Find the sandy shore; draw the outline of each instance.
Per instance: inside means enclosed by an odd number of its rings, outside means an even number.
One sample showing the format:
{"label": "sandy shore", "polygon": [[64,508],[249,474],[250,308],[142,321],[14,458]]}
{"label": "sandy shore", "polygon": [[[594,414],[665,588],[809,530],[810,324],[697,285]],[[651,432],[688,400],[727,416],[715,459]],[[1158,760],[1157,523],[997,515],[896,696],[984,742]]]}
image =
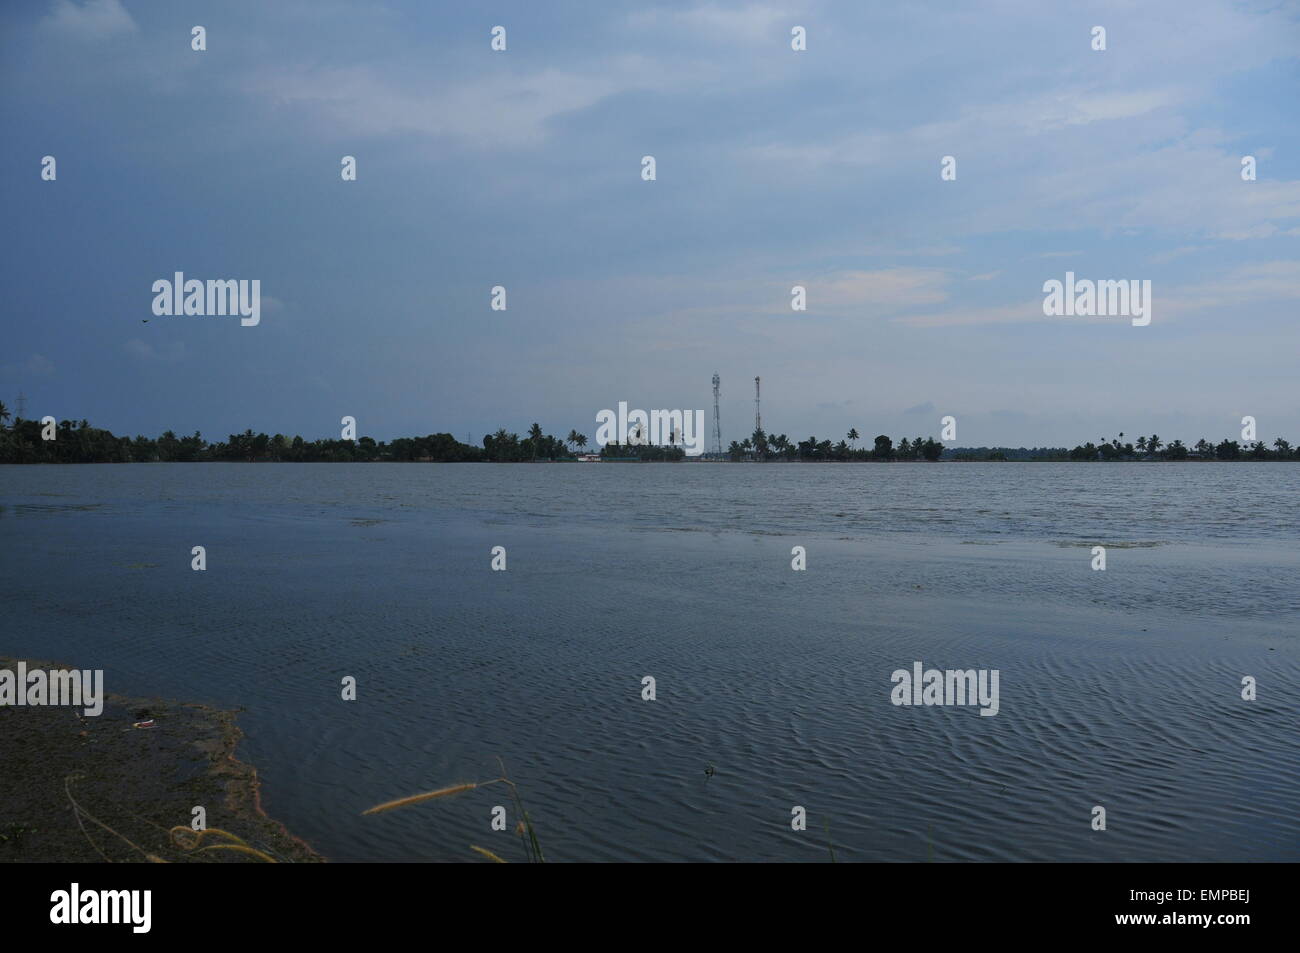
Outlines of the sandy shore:
{"label": "sandy shore", "polygon": [[[70,707],[0,707],[0,843],[0,862],[265,862],[244,850],[202,849],[240,841],[215,833],[214,828],[236,836],[249,847],[279,862],[319,862],[325,859],[261,811],[257,771],[234,756],[241,734],[232,712],[160,699],[133,698],[109,693],[101,715],[91,718]],[[205,808],[208,834],[201,838],[190,831],[195,807]],[[26,659],[28,669],[65,669],[67,665]],[[0,667],[13,671],[19,660],[0,656]],[[151,719],[153,727],[132,727]]]}

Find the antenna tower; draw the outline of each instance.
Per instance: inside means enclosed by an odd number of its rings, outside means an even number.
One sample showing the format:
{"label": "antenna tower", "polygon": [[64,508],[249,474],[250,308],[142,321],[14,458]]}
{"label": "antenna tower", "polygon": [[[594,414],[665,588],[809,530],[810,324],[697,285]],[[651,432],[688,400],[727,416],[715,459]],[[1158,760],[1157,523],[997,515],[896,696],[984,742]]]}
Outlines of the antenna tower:
{"label": "antenna tower", "polygon": [[720,456],[722,453],[722,441],[720,429],[719,399],[720,393],[720,376],[716,373],[712,376],[713,398],[713,434],[714,452]]}

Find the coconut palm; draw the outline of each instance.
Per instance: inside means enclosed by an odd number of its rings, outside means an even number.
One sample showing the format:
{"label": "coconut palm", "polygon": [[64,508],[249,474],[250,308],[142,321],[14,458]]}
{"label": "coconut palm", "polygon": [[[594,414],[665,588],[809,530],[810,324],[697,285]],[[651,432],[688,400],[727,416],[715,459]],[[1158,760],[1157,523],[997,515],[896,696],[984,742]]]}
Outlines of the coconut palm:
{"label": "coconut palm", "polygon": [[860,436],[856,429],[852,427],[846,436],[849,444],[855,448],[856,443]]}

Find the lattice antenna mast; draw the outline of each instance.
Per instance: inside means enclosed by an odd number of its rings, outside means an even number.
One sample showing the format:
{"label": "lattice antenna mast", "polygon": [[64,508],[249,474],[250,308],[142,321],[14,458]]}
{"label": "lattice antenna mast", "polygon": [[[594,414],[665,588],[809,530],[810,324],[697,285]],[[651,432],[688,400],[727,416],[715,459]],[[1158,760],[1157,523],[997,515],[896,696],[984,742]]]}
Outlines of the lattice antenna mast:
{"label": "lattice antenna mast", "polygon": [[755,431],[762,431],[760,399],[760,377],[756,376],[755,379]]}
{"label": "lattice antenna mast", "polygon": [[713,410],[713,434],[714,452],[720,456],[722,452],[722,441],[720,427],[719,396],[720,396],[720,376],[716,373],[712,376],[713,398],[714,403]]}

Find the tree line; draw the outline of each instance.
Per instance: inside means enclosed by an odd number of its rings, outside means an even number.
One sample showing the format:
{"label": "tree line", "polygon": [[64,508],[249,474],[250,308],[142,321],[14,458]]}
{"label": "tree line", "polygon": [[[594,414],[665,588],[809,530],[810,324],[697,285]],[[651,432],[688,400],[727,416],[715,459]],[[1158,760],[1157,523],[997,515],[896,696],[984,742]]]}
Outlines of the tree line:
{"label": "tree line", "polygon": [[841,461],[939,460],[945,449],[943,444],[931,438],[916,437],[914,441],[903,437],[896,446],[888,435],[877,435],[871,448],[856,446],[860,436],[855,427],[836,443],[829,439],[820,440],[814,435],[803,441],[792,441],[784,434],[769,436],[759,429],[741,442],[732,441],[727,453],[730,460]]}
{"label": "tree line", "polygon": [[[374,438],[306,440],[300,436],[246,432],[210,442],[198,432],[183,437],[169,430],[156,438],[118,436],[83,419],[57,422],[52,440],[44,440],[42,422],[13,417],[0,402],[0,463],[255,462],[529,462],[571,460],[588,445],[587,437],[573,429],[564,440],[544,433],[537,422],[522,436],[502,428],[484,437],[481,447],[461,442],[446,432],[377,442]],[[837,442],[814,437],[792,442],[785,434],[770,436],[759,429],[742,441],[733,441],[724,456],[733,461],[937,461],[941,459],[963,461],[1020,460],[1047,461],[1158,461],[1213,460],[1300,461],[1300,450],[1281,437],[1272,442],[1223,440],[1216,444],[1203,438],[1190,447],[1175,439],[1166,444],[1158,435],[1091,441],[1073,448],[946,448],[932,437],[903,438],[896,443],[887,435],[877,435],[871,445],[858,447],[860,437],[855,427]],[[602,459],[674,462],[687,458],[682,447],[631,443],[604,445],[599,452]]]}
{"label": "tree line", "polygon": [[813,437],[794,443],[783,434],[771,438],[760,429],[744,440],[731,442],[727,455],[733,461],[762,460],[842,461],[951,460],[968,462],[987,461],[1094,461],[1111,462],[1213,460],[1300,461],[1300,448],[1279,437],[1270,444],[1258,440],[1241,442],[1225,439],[1218,443],[1202,438],[1189,447],[1176,438],[1167,444],[1157,435],[1144,436],[1125,442],[1123,431],[1115,438],[1084,443],[1073,448],[947,448],[931,437],[902,438],[896,445],[888,435],[875,436],[872,447],[856,447],[860,436],[854,427],[838,443]]}
{"label": "tree line", "polygon": [[954,460],[1018,460],[1123,462],[1146,461],[1238,461],[1300,461],[1300,448],[1295,448],[1286,440],[1279,437],[1270,444],[1259,440],[1249,441],[1223,440],[1217,443],[1203,438],[1188,446],[1178,439],[1165,443],[1158,435],[1142,436],[1127,442],[1121,432],[1117,438],[1090,441],[1072,448],[966,448],[952,452]]}
{"label": "tree line", "polygon": [[544,433],[536,423],[524,438],[502,429],[484,438],[483,447],[465,444],[446,433],[398,438],[386,443],[364,435],[356,440],[324,439],[309,441],[300,436],[270,435],[251,431],[229,435],[226,440],[208,441],[198,431],[189,436],[178,436],[170,429],[157,438],[118,436],[105,429],[93,427],[86,421],[62,420],[54,427],[53,439],[44,439],[45,426],[39,421],[18,418],[6,427],[11,415],[0,402],[0,463],[251,462],[481,462],[507,462],[570,459],[574,456],[567,443]]}

